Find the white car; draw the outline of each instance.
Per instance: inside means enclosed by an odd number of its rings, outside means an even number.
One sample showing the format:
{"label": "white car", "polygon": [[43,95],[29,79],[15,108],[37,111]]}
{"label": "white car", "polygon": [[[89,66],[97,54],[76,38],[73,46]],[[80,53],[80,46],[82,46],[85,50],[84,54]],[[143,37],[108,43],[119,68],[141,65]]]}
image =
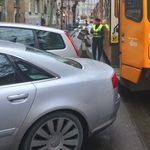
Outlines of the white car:
{"label": "white car", "polygon": [[86,22],[84,20],[80,20],[79,23],[79,25],[86,25]]}
{"label": "white car", "polygon": [[53,28],[40,26],[31,25],[14,23],[7,23],[3,22],[5,23],[0,23],[0,39],[3,40],[7,40],[9,41],[21,43],[27,45],[44,50],[44,51],[51,52],[64,57],[79,57],[79,53],[73,42],[69,36],[65,31]]}

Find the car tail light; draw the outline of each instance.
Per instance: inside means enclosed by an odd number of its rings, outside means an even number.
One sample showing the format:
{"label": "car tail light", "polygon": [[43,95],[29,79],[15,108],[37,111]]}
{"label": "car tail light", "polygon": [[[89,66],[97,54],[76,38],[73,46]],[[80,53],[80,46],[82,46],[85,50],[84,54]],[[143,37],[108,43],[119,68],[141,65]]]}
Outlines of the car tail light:
{"label": "car tail light", "polygon": [[113,77],[112,76],[112,81],[113,87],[114,89],[118,87],[118,81],[116,73],[115,73]]}
{"label": "car tail light", "polygon": [[69,35],[65,32],[66,35],[72,44],[76,52],[77,56],[79,56],[79,54],[78,49],[77,49]]}

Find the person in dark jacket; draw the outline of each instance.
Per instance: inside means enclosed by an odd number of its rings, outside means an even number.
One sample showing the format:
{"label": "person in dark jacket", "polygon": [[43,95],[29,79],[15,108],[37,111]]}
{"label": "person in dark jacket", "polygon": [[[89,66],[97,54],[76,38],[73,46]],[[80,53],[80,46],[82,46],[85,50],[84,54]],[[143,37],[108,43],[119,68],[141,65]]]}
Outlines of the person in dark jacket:
{"label": "person in dark jacket", "polygon": [[98,59],[100,62],[101,54],[102,56],[103,46],[103,40],[104,32],[104,28],[102,24],[100,24],[100,20],[99,18],[95,18],[95,21],[90,31],[91,34],[93,34],[92,45],[92,49],[93,59],[97,60],[96,59],[96,52],[98,46]]}
{"label": "person in dark jacket", "polygon": [[86,27],[88,24],[86,19],[86,21]]}
{"label": "person in dark jacket", "polygon": [[44,26],[45,26],[45,20],[43,16],[41,20],[41,25]]}

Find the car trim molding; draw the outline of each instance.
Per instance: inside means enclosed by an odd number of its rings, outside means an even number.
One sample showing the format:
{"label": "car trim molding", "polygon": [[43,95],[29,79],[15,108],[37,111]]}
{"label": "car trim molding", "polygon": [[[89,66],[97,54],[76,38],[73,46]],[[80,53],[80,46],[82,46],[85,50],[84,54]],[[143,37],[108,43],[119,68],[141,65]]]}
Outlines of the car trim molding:
{"label": "car trim molding", "polygon": [[1,130],[0,133],[0,138],[3,137],[9,136],[13,135],[16,129],[14,128],[9,128],[11,129]]}

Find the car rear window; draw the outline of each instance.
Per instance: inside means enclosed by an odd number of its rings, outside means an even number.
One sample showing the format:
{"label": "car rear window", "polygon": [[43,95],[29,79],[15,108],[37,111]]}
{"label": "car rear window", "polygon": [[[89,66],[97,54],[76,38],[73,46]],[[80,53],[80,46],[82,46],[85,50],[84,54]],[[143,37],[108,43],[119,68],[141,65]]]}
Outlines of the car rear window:
{"label": "car rear window", "polygon": [[38,30],[36,30],[36,32],[40,48],[40,49],[45,50],[55,50],[64,49],[65,47],[64,41],[63,40],[60,34],[55,33],[46,31]]}
{"label": "car rear window", "polygon": [[77,68],[82,69],[82,65],[79,63],[71,59],[65,58],[55,54],[49,52],[43,51],[42,50],[30,47],[26,47],[26,51],[28,51],[41,54],[41,55],[45,55],[49,57],[53,58],[58,61],[66,64]]}

